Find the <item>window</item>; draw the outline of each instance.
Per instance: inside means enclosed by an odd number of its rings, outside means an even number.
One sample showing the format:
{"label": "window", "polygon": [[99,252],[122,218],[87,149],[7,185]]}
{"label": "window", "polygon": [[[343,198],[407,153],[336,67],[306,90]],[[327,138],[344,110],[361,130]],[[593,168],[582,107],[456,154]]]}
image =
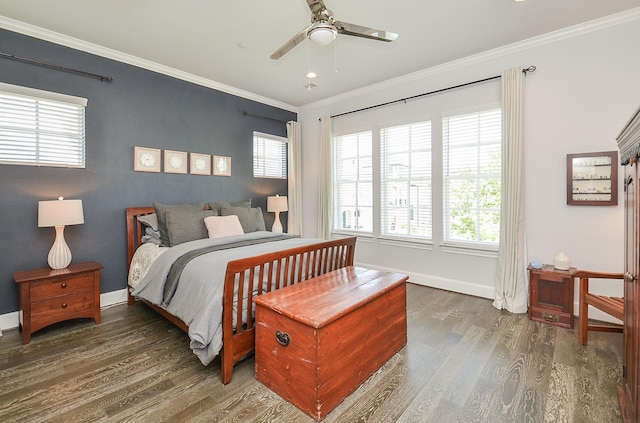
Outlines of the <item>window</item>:
{"label": "window", "polygon": [[85,115],[86,99],[60,94],[0,83],[0,163],[16,165],[57,166],[85,168]]}
{"label": "window", "polygon": [[398,235],[432,239],[431,188],[431,121],[423,122],[380,129],[381,159],[381,235]]}
{"label": "window", "polygon": [[452,242],[466,242],[497,246],[499,241],[500,221],[501,161],[501,109],[493,109],[479,112],[453,116],[443,118],[443,145],[444,219],[444,240]]}
{"label": "window", "polygon": [[369,232],[373,232],[373,200],[372,196],[373,190],[372,179],[372,131],[333,137],[333,157],[334,217],[333,222],[334,230],[339,230]]}
{"label": "window", "polygon": [[287,142],[286,138],[255,132],[253,138],[253,173],[254,177],[285,179],[287,178]]}

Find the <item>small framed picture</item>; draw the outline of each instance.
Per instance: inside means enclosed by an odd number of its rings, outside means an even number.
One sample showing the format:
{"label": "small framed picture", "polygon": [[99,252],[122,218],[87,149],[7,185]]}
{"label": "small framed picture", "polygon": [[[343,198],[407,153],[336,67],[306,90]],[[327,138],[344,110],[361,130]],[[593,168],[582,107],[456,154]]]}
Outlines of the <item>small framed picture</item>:
{"label": "small framed picture", "polygon": [[231,176],[231,157],[223,156],[217,156],[213,155],[213,175],[222,176]]}
{"label": "small framed picture", "polygon": [[614,206],[618,204],[618,166],[617,151],[598,152],[577,154],[567,154],[567,205],[602,206]]}
{"label": "small framed picture", "polygon": [[198,175],[211,175],[211,155],[207,154],[194,153],[190,153],[190,173]]}
{"label": "small framed picture", "polygon": [[187,153],[178,151],[168,150],[164,150],[164,172],[168,173],[187,174]]}
{"label": "small framed picture", "polygon": [[155,148],[139,147],[135,146],[134,149],[134,171],[149,172],[160,172],[161,168],[161,150]]}

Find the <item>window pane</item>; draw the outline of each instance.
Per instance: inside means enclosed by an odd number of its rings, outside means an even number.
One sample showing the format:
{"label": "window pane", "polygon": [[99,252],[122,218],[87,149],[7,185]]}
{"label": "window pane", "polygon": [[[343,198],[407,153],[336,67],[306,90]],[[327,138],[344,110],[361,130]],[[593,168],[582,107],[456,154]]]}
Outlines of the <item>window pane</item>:
{"label": "window pane", "polygon": [[481,112],[443,118],[443,172],[445,240],[495,244],[499,243],[501,178],[501,109],[494,109]]}
{"label": "window pane", "polygon": [[[0,86],[0,164],[59,166],[85,168],[85,100],[7,84]],[[48,97],[61,97],[70,99],[71,103],[67,103],[61,100],[53,100]]]}
{"label": "window pane", "polygon": [[382,169],[381,194],[382,202],[381,207],[382,235],[400,235],[431,239],[432,235],[431,208],[431,121],[385,128],[380,130]]}
{"label": "window pane", "polygon": [[287,143],[284,138],[265,134],[259,134],[254,132],[253,141],[253,173],[254,177],[285,179],[287,178]]}
{"label": "window pane", "polygon": [[373,232],[373,198],[372,177],[373,173],[372,158],[372,132],[367,132],[350,134],[333,138],[332,149],[334,170],[333,174],[334,198],[334,230],[343,230],[369,232]]}

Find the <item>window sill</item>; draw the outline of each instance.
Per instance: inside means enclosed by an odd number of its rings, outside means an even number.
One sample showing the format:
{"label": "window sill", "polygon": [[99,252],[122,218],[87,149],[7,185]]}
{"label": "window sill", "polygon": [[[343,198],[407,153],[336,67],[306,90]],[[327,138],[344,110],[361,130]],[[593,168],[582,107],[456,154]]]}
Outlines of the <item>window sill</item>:
{"label": "window sill", "polygon": [[379,236],[378,238],[381,245],[386,245],[403,247],[416,249],[433,250],[433,244],[431,240],[411,238],[407,237],[399,237]]}
{"label": "window sill", "polygon": [[446,253],[466,255],[483,257],[494,258],[498,258],[498,246],[482,245],[467,243],[462,243],[447,242],[440,244],[442,251]]}

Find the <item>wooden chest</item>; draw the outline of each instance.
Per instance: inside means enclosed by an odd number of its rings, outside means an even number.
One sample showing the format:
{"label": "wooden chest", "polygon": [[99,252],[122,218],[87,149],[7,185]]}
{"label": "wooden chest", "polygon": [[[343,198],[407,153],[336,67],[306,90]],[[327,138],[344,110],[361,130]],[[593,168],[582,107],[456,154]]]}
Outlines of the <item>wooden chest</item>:
{"label": "wooden chest", "polygon": [[256,297],[256,336],[255,369],[258,380],[316,420],[321,420],[375,371],[407,343],[406,306],[406,275],[378,271],[355,267],[346,267],[289,287]]}

